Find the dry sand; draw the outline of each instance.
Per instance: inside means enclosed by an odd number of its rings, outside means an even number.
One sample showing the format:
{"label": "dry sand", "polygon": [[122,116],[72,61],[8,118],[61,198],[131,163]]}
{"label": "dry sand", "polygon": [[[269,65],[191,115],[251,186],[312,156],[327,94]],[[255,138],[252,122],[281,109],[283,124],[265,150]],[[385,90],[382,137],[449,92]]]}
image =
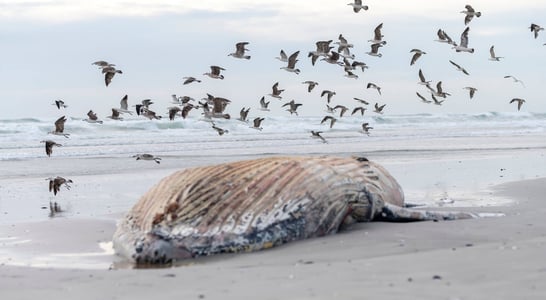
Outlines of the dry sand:
{"label": "dry sand", "polygon": [[[68,211],[50,220],[46,216],[48,211],[39,208],[51,199],[43,181],[44,174],[35,171],[33,179],[17,177],[0,181],[3,196],[8,191],[12,202],[0,201],[0,207],[5,217],[0,225],[0,299],[143,299],[153,297],[168,299],[382,299],[544,299],[546,295],[546,205],[544,201],[546,193],[545,157],[541,150],[522,149],[515,151],[494,153],[478,150],[468,153],[413,153],[392,158],[386,154],[376,156],[398,179],[410,195],[426,195],[437,200],[443,197],[455,203],[444,206],[467,206],[469,199],[480,200],[472,207],[455,209],[506,213],[504,217],[445,222],[395,223],[374,222],[354,225],[349,231],[325,237],[296,242],[265,251],[192,260],[181,266],[155,269],[135,269],[109,252],[108,244],[115,229],[115,221],[155,182],[172,171],[165,162],[156,169],[132,165],[125,166],[120,172],[99,170],[73,174],[74,185],[71,191],[62,190],[57,199]],[[78,159],[77,163],[92,166],[98,162],[115,164],[115,160],[98,158],[87,160]],[[60,169],[75,165],[72,160],[57,160]],[[198,165],[206,162],[200,161],[191,163],[179,161],[177,166]],[[30,162],[13,162],[24,165]]]}

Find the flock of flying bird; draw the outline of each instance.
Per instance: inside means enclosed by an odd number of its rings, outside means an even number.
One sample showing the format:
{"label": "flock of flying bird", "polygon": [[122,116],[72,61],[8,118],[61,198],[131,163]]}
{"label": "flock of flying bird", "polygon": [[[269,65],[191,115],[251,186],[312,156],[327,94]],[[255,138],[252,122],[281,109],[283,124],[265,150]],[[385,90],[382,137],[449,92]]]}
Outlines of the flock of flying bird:
{"label": "flock of flying bird", "polygon": [[[351,53],[353,45],[340,33],[337,41],[329,40],[315,42],[316,49],[309,51],[307,56],[314,67],[317,62],[323,62],[341,67],[346,78],[358,79],[357,69],[363,72],[369,67],[363,62],[355,59],[355,55]],[[211,126],[220,136],[230,132],[218,126],[213,120],[218,119],[232,119],[225,109],[233,102],[228,99],[209,94],[198,102],[190,96],[177,96],[172,94],[172,103],[177,105],[168,108],[168,118],[173,121],[178,116],[185,119],[192,110],[201,110],[202,119],[211,122]],[[324,89],[320,93],[320,97],[325,99],[327,115],[319,122],[332,128],[338,119],[348,115],[349,110],[352,115],[363,116],[368,109],[369,101],[354,97],[356,107],[351,109],[346,106],[332,104],[336,91]],[[464,10],[460,12],[464,14],[465,29],[461,34],[459,44],[452,40],[442,28],[437,31],[437,42],[449,44],[456,52],[474,53],[474,49],[469,46],[469,23],[476,17],[481,17],[481,12],[475,11],[471,5],[466,5]],[[135,114],[151,119],[159,119],[163,118],[150,108],[153,103],[151,99],[146,99],[135,105],[134,111],[128,108],[128,96],[126,95],[121,99],[119,107],[112,108],[112,113],[108,118],[115,120],[123,120],[122,114]],[[418,70],[419,84],[425,86],[430,93],[430,100],[419,92],[415,92],[422,102],[441,105],[450,94],[444,90],[440,80],[433,86],[431,81],[427,81],[421,69]],[[296,67],[300,51],[296,51],[288,55],[281,49],[280,54],[276,59],[285,64],[280,69],[297,75],[302,71]],[[371,50],[365,53],[374,57],[381,57],[380,49],[387,44],[382,33],[382,23],[375,28],[373,38],[369,40]],[[110,85],[116,74],[124,74],[115,65],[101,60],[93,63],[103,74],[106,87]],[[249,42],[237,42],[234,52],[227,55],[237,59],[250,60],[251,56],[247,54]],[[54,178],[49,178],[49,189],[56,195],[62,185],[70,189],[71,180],[58,176]],[[223,80],[225,68],[213,64],[203,75],[216,80]],[[62,116],[55,123],[55,129],[50,134],[69,138],[69,134],[64,132],[66,117]],[[290,114],[298,115],[298,110],[303,104],[292,100],[282,104]],[[276,81],[271,88],[271,92],[267,96],[280,100],[284,91]],[[411,49],[410,65],[414,65],[426,52],[420,49]],[[352,6],[355,13],[368,10],[368,6],[362,4],[362,0],[356,0],[346,5]],[[154,161],[159,164],[161,158],[146,153],[133,155],[135,159]],[[47,157],[51,155],[54,147],[63,146],[52,140],[44,140]],[[250,127],[262,131],[261,125],[265,118],[260,116],[253,118]],[[84,120],[91,123],[103,123],[91,109]],[[315,81],[307,80],[302,82],[310,94],[320,84]],[[249,122],[248,116],[250,108],[243,107],[240,111],[238,121]],[[268,112],[270,101],[266,101],[266,96],[262,96],[259,101],[259,110]],[[197,84],[202,81],[192,76],[183,77],[183,85]],[[530,29],[536,39],[544,27],[531,23]],[[368,122],[362,122],[360,132],[369,135],[372,128]],[[365,88],[375,90],[381,96],[381,86],[369,81]],[[373,104],[373,112],[382,114],[386,104],[377,103]],[[311,137],[317,138],[326,143],[327,141],[319,130],[311,130]],[[490,46],[490,61],[500,61],[501,57],[496,56],[494,46]],[[460,72],[469,75],[465,68],[451,60],[449,62]],[[509,103],[517,103],[519,111],[526,100],[514,97]],[[62,100],[56,100],[54,104],[59,110],[68,107]],[[477,91],[476,87],[466,86],[471,100]],[[55,202],[50,205],[52,213],[61,210]],[[505,78],[509,78],[523,85],[522,81],[508,74]]]}

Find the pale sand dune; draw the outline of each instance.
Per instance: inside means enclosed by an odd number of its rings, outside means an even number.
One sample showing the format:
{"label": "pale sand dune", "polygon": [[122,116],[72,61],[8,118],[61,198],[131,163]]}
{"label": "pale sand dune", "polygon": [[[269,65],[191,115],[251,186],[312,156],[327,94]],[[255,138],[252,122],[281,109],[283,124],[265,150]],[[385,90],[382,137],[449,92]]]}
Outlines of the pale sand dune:
{"label": "pale sand dune", "polygon": [[[208,163],[203,160],[190,161],[172,158],[172,164],[166,164],[166,158],[157,169],[155,163],[126,161],[118,163],[109,158],[56,160],[60,170],[65,170],[75,182],[71,191],[62,190],[56,200],[68,211],[52,219],[38,206],[47,204],[51,197],[39,171],[29,178],[0,179],[0,188],[11,197],[0,199],[0,207],[5,218],[0,220],[0,288],[2,299],[34,299],[38,298],[75,299],[142,299],[152,297],[187,299],[361,299],[373,297],[380,299],[540,299],[546,296],[546,223],[542,221],[546,211],[544,200],[546,181],[544,171],[537,165],[544,165],[545,157],[540,151],[525,149],[520,151],[500,152],[490,155],[485,151],[433,154],[423,152],[393,155],[376,153],[374,159],[383,163],[401,183],[407,193],[433,200],[428,204],[433,204],[445,194],[456,202],[444,206],[466,206],[468,199],[474,199],[486,207],[455,208],[483,212],[504,212],[505,217],[447,222],[396,223],[379,222],[359,224],[340,234],[293,243],[261,252],[219,256],[188,261],[186,266],[168,268],[137,270],[132,269],[103,247],[111,240],[116,220],[156,181],[178,168]],[[87,172],[69,170],[76,161],[84,170],[87,165],[114,165]],[[232,160],[240,157],[225,157],[218,160]],[[22,161],[19,166],[37,163]],[[503,199],[514,199],[508,206]],[[520,179],[524,181],[503,183]]]}

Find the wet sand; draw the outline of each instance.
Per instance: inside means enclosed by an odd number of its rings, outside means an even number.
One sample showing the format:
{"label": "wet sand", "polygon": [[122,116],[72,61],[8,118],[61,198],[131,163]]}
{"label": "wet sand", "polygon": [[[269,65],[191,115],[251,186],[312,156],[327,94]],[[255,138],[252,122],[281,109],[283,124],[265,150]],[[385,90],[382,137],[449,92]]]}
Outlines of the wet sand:
{"label": "wet sand", "polygon": [[[404,187],[409,202],[419,203],[451,209],[503,213],[504,217],[446,222],[393,223],[375,222],[354,225],[349,231],[325,237],[296,242],[260,252],[229,255],[187,261],[182,266],[153,269],[136,269],[112,253],[110,245],[116,222],[146,190],[161,178],[180,168],[211,163],[209,158],[165,157],[161,166],[151,162],[137,162],[115,158],[58,159],[45,161],[18,161],[6,163],[14,175],[0,179],[0,214],[0,288],[3,299],[30,299],[54,297],[58,299],[112,299],[156,297],[186,299],[245,299],[249,298],[276,299],[361,299],[371,297],[382,299],[542,299],[546,294],[546,230],[544,197],[546,190],[546,159],[542,150],[526,148],[494,151],[477,149],[470,151],[417,151],[401,153],[375,152],[367,157],[383,164]],[[56,163],[59,172],[75,181],[71,190],[62,189],[57,198],[47,192],[47,166]],[[52,218],[48,217],[47,206],[50,200],[57,201],[65,211]],[[248,156],[216,157],[214,162],[240,159]],[[14,168],[34,170],[28,174],[17,174]]]}

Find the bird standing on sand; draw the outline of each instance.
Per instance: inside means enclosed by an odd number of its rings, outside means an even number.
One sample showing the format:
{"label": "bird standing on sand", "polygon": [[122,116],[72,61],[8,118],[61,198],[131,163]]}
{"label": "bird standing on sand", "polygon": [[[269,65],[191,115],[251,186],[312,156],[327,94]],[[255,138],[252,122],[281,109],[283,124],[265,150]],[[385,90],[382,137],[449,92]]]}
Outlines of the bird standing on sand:
{"label": "bird standing on sand", "polygon": [[161,158],[159,157],[155,157],[154,155],[146,153],[142,154],[136,154],[131,157],[136,158],[136,160],[143,160],[154,161],[158,164],[160,164]]}
{"label": "bird standing on sand", "polygon": [[51,140],[43,140],[40,142],[45,143],[45,148],[46,154],[49,158],[53,151],[53,146],[57,146],[58,147],[62,146],[62,144],[59,144]]}
{"label": "bird standing on sand", "polygon": [[251,56],[245,55],[245,51],[250,51],[244,47],[250,43],[248,42],[238,42],[236,45],[236,52],[228,54],[228,56],[232,56],[236,58],[244,59],[248,59],[247,60],[251,58]]}
{"label": "bird standing on sand", "polygon": [[519,98],[513,98],[510,102],[511,105],[512,103],[517,102],[518,106],[518,110],[519,112],[521,108],[523,104],[523,103],[527,102],[523,99]]}
{"label": "bird standing on sand", "polygon": [[45,180],[49,180],[49,191],[54,193],[55,196],[60,190],[60,186],[64,185],[68,191],[71,188],[69,184],[74,182],[70,179],[66,179],[62,177],[58,176],[54,178],[50,177]]}

